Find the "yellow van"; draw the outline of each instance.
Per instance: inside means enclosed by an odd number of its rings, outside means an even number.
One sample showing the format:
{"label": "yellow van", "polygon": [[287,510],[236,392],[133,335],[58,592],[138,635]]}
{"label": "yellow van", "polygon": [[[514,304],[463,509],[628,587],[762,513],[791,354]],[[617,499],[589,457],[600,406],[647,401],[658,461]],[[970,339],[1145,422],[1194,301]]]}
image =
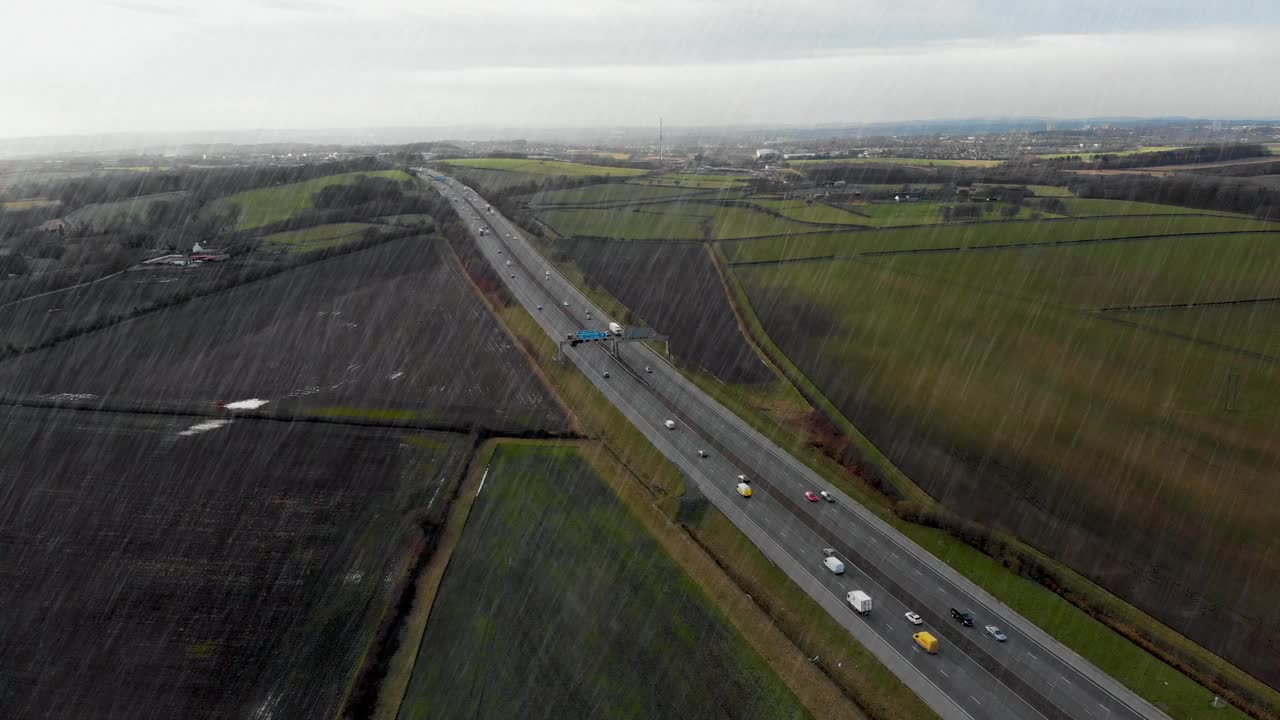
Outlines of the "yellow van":
{"label": "yellow van", "polygon": [[930,654],[937,654],[939,649],[939,645],[938,641],[934,636],[927,632],[920,632],[912,636],[916,643],[923,649]]}

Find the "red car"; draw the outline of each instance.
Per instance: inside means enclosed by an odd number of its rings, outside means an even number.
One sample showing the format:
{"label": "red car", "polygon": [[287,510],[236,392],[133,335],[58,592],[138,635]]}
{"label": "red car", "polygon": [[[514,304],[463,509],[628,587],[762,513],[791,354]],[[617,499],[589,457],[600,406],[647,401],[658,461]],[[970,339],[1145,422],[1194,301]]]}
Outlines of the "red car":
{"label": "red car", "polygon": [[803,494],[807,500],[811,502],[818,502],[819,499],[817,495],[811,491],[807,491]]}

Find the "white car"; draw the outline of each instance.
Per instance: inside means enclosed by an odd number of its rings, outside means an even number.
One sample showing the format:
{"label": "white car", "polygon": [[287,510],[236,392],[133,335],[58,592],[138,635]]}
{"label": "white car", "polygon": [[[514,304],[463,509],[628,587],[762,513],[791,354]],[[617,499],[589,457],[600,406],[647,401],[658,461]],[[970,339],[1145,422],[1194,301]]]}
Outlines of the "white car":
{"label": "white car", "polygon": [[1007,636],[1005,634],[999,627],[992,625],[988,625],[984,627],[986,632],[999,642],[1003,642],[1007,640]]}
{"label": "white car", "polygon": [[708,455],[706,451],[701,449],[697,451],[700,458],[706,458]]}
{"label": "white car", "polygon": [[675,429],[676,423],[672,420],[669,419],[664,422],[664,426],[668,429]]}
{"label": "white car", "polygon": [[507,260],[505,264],[507,265],[505,266],[511,266],[512,264],[513,263],[509,260]]}
{"label": "white car", "polygon": [[749,483],[750,481],[748,477],[744,474],[739,474],[737,477],[740,483]]}
{"label": "white car", "polygon": [[914,612],[908,611],[904,615],[908,622],[914,625],[919,625],[923,624],[923,620],[918,614]]}
{"label": "white car", "polygon": [[820,491],[819,496],[825,500],[830,503],[835,503],[835,498],[830,494],[826,491]]}

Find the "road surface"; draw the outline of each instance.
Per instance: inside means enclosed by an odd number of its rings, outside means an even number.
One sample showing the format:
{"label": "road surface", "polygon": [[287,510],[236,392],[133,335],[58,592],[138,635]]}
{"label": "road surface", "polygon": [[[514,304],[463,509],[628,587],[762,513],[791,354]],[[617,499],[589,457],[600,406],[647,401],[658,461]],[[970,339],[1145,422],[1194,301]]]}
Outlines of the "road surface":
{"label": "road surface", "polygon": [[[1168,717],[985,592],[836,489],[697,388],[658,355],[640,343],[618,343],[618,357],[608,353],[609,343],[586,343],[563,352],[632,423],[693,481],[694,485],[777,565],[944,719],[1157,719]],[[605,330],[612,319],[578,292],[528,243],[520,229],[498,213],[485,211],[488,203],[457,181],[427,172],[428,182],[452,201],[486,257],[514,295],[554,340],[581,329]],[[875,610],[864,616],[853,612],[845,597],[856,588],[872,596]],[[923,629],[939,639],[940,653],[930,656],[916,645],[911,635]],[[845,564],[844,575],[834,575],[823,566],[823,548],[832,548]],[[739,473],[750,478],[754,495],[745,499],[735,492]],[[974,627],[962,627],[950,614],[951,607],[974,614]],[[836,502],[807,502],[803,493],[827,491]],[[1009,636],[1006,642],[997,642],[983,628],[995,624]],[[919,614],[925,623],[914,627],[903,616],[908,610]],[[674,431],[663,426],[669,418],[677,423]]]}

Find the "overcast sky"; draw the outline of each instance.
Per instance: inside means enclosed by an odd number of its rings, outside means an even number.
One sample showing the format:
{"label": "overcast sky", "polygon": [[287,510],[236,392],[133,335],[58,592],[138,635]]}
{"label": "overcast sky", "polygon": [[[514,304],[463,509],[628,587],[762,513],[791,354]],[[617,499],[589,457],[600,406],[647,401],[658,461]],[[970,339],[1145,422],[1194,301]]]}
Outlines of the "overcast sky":
{"label": "overcast sky", "polygon": [[324,0],[5,0],[0,12],[0,137],[129,131],[488,125],[536,127],[650,125],[661,115],[669,125],[797,124],[1026,115],[1062,117],[1186,115],[1208,117],[1280,117],[1280,1],[1205,0],[821,0],[523,0],[368,0],[359,3]]}

